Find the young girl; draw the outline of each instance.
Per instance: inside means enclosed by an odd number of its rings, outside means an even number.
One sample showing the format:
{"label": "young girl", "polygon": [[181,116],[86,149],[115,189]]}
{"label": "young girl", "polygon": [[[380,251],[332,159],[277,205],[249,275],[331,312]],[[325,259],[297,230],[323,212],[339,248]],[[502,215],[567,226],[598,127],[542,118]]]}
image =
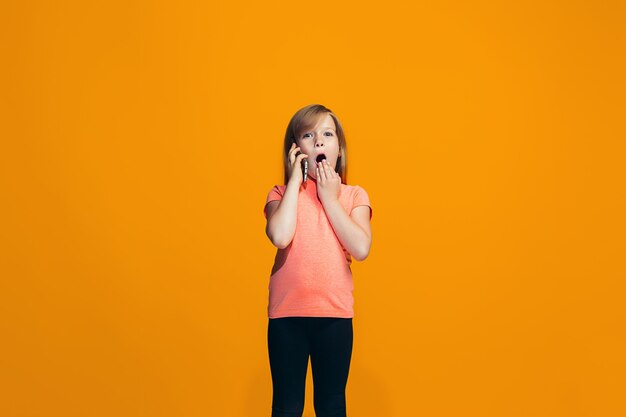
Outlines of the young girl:
{"label": "young girl", "polygon": [[[342,127],[334,113],[323,105],[315,104],[304,107],[296,112],[288,125],[284,140],[284,185],[276,185],[269,192],[264,210],[267,221],[266,233],[272,243],[278,248],[270,278],[268,314],[268,348],[273,387],[272,417],[301,417],[304,406],[306,373],[310,354],[314,389],[314,406],[317,417],[346,416],[345,394],[353,343],[353,283],[350,265],[353,257],[361,262],[368,256],[372,240],[370,224],[372,213],[368,195],[362,187],[346,185],[347,162],[346,141]],[[303,172],[303,160],[308,161],[308,171],[305,178]]]}

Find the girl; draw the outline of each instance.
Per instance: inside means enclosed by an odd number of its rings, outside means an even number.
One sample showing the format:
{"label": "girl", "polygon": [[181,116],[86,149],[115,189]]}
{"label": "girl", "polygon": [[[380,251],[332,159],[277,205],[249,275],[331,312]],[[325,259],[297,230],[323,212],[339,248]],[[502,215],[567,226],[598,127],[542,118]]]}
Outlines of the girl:
{"label": "girl", "polygon": [[[272,417],[301,417],[304,406],[306,373],[310,354],[314,389],[314,406],[317,417],[346,417],[345,393],[353,344],[353,283],[350,265],[352,256],[360,262],[368,256],[372,240],[370,224],[372,213],[368,195],[362,187],[346,185],[347,162],[346,141],[342,127],[334,113],[323,105],[315,104],[304,107],[295,113],[288,125],[284,140],[284,185],[276,185],[269,192],[263,212],[267,220],[266,233],[272,244],[278,248],[270,278],[268,314],[268,348],[273,387]],[[309,164],[305,178],[303,168],[305,161]]]}

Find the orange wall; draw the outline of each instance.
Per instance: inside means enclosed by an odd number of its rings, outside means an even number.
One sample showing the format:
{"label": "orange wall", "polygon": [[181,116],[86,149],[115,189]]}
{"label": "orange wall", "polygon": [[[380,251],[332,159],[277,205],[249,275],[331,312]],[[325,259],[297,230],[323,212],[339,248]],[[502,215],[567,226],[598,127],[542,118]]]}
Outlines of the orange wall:
{"label": "orange wall", "polygon": [[[348,136],[349,183],[365,187],[373,205],[373,244],[368,260],[355,263],[355,343],[348,387],[349,416],[606,417],[626,415],[625,258],[625,179],[626,11],[623,2],[544,1],[526,2],[418,2],[393,0],[381,3],[295,2],[213,4],[209,2],[10,2],[1,6],[2,64],[0,180],[1,247],[0,266],[0,416],[270,416],[271,386],[266,344],[267,287],[275,249],[265,236],[262,209],[268,190],[282,180],[280,150],[285,127],[294,111],[310,103],[322,103],[338,113]],[[305,416],[313,416],[310,378]]]}

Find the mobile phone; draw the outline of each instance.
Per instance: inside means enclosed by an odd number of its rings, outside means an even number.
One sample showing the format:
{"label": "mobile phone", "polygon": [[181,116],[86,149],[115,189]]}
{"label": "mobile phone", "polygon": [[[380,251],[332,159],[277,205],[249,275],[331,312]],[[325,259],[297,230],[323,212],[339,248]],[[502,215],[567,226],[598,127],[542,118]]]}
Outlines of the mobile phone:
{"label": "mobile phone", "polygon": [[[301,161],[301,165],[303,176],[303,182],[304,184],[307,180],[308,176],[308,161],[306,158]],[[298,154],[297,152],[296,157],[303,152],[298,151]]]}

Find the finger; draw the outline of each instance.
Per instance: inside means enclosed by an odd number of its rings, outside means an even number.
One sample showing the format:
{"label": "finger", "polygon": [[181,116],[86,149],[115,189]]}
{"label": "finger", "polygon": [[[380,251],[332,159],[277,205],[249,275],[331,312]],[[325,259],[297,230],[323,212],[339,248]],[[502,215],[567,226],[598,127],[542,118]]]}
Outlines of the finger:
{"label": "finger", "polygon": [[335,178],[338,177],[338,174],[332,166],[328,163],[327,163],[329,170],[330,174],[331,172],[331,177]]}
{"label": "finger", "polygon": [[327,169],[327,178],[334,180],[337,180],[338,176],[337,172],[335,171],[329,163],[326,163]]}
{"label": "finger", "polygon": [[296,158],[296,162],[301,162],[302,160],[307,158],[308,156],[307,154],[301,153],[299,154],[298,154]]}
{"label": "finger", "polygon": [[323,161],[323,166],[324,172],[327,178],[332,178],[331,170],[332,172],[332,170],[329,164],[325,158]]}
{"label": "finger", "polygon": [[319,178],[322,180],[326,180],[326,174],[324,169],[323,164],[321,161],[319,164],[318,162],[318,168]]}
{"label": "finger", "polygon": [[295,144],[292,144],[292,147],[289,152],[289,159],[292,164],[294,162],[300,148],[299,147],[295,147],[294,149]]}

